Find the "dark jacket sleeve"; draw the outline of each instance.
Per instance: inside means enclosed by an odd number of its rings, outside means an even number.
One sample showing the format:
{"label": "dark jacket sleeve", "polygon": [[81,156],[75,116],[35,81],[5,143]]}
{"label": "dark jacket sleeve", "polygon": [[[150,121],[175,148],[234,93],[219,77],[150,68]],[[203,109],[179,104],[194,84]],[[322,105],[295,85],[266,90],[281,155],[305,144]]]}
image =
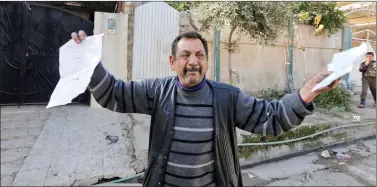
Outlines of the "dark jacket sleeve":
{"label": "dark jacket sleeve", "polygon": [[154,96],[153,86],[154,87],[159,79],[150,79],[138,81],[131,81],[125,82],[121,80],[118,80],[106,70],[100,62],[99,64],[95,69],[88,87],[89,87],[89,90],[94,97],[97,102],[103,107],[108,109],[112,111],[123,113],[135,113],[150,114],[151,109]]}
{"label": "dark jacket sleeve", "polygon": [[283,132],[288,131],[300,125],[303,121],[306,116],[312,114],[315,108],[314,104],[310,103],[308,106],[304,106],[304,104],[301,99],[299,95],[299,91],[293,92],[295,93],[285,95],[281,100],[274,100],[270,102],[265,100],[261,100],[253,97],[241,91],[238,98],[237,102],[236,111],[237,111],[236,118],[236,126],[239,128],[252,133],[264,135],[271,135],[278,136]]}
{"label": "dark jacket sleeve", "polygon": [[361,72],[365,72],[367,70],[368,66],[364,64],[366,63],[364,62],[360,64],[359,71]]}

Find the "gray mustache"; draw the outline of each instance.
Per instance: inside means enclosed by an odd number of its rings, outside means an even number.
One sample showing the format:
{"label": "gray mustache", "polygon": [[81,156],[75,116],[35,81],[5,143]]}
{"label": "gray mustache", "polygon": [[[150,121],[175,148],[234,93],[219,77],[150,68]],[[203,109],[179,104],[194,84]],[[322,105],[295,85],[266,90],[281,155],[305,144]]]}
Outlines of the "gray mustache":
{"label": "gray mustache", "polygon": [[195,72],[196,71],[200,73],[202,72],[202,68],[198,67],[185,67],[184,69],[184,73],[191,72]]}

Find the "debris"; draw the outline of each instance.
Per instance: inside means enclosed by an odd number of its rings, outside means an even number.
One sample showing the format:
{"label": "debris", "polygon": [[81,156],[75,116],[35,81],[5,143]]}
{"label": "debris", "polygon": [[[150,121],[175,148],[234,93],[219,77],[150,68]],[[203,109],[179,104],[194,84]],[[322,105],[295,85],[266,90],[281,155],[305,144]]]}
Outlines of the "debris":
{"label": "debris", "polygon": [[251,173],[248,173],[248,177],[251,179],[256,177]]}
{"label": "debris", "polygon": [[366,147],[366,152],[370,152],[370,150],[371,152],[370,147]]}
{"label": "debris", "polygon": [[116,143],[118,142],[119,138],[120,137],[116,136],[107,135],[106,138],[108,140],[110,140],[109,144]]}
{"label": "debris", "polygon": [[339,162],[339,165],[345,165],[347,163],[343,162]]}
{"label": "debris", "polygon": [[303,173],[304,177],[303,175],[304,179],[300,181],[304,182],[308,182],[313,179],[312,173],[310,172],[307,172]]}
{"label": "debris", "polygon": [[352,157],[352,156],[345,154],[340,153],[336,153],[336,156],[337,158],[342,160],[347,159],[351,159]]}
{"label": "debris", "polygon": [[357,145],[357,149],[364,150],[364,148],[366,152],[370,152],[370,147],[366,146],[363,142],[364,141],[359,141],[359,143]]}
{"label": "debris", "polygon": [[321,152],[321,156],[324,158],[330,158],[331,156],[328,150],[325,150]]}

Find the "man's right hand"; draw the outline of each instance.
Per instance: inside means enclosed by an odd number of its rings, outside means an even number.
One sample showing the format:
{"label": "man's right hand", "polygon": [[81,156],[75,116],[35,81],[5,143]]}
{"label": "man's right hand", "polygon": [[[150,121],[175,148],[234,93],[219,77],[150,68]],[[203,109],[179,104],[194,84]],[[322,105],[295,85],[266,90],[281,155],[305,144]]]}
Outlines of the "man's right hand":
{"label": "man's right hand", "polygon": [[71,33],[71,37],[73,41],[74,40],[77,44],[80,44],[82,40],[83,41],[86,37],[87,36],[86,33],[84,31],[80,30],[78,34],[75,32]]}
{"label": "man's right hand", "polygon": [[370,63],[368,57],[365,62],[365,65],[368,65]]}

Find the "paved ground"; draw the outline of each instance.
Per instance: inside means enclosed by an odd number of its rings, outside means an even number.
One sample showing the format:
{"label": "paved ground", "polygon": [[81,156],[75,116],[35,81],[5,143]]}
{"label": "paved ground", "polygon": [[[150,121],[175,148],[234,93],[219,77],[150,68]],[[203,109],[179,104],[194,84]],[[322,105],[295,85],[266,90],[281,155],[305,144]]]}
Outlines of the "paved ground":
{"label": "paved ground", "polygon": [[46,119],[50,116],[50,112],[41,112],[39,107],[27,107],[23,108],[11,107],[2,107],[1,114],[1,186],[11,185],[14,179],[22,167],[24,163],[39,135],[46,123]]}
{"label": "paved ground", "polygon": [[333,151],[346,153],[353,156],[352,159],[346,161],[334,158],[328,159],[324,159],[320,156],[320,152],[313,153],[273,163],[262,165],[243,171],[244,185],[247,186],[259,185],[270,186],[376,186],[376,139],[374,139],[346,146],[342,146],[332,149]]}
{"label": "paved ground", "polygon": [[[1,113],[2,117],[1,122],[1,185],[36,185],[90,185],[96,183],[99,178],[126,177],[135,173],[135,152],[133,149],[133,135],[129,134],[131,125],[128,115],[115,113],[100,109],[90,109],[84,106],[69,106],[53,108],[48,110],[40,106],[38,107],[25,106],[20,108],[14,107],[3,107]],[[119,137],[118,141],[113,143],[106,139],[107,135]]]}
{"label": "paved ground", "polygon": [[[90,109],[85,106],[66,106],[47,109],[42,106],[24,106],[20,107],[1,107],[1,185],[90,185],[96,183],[100,178],[125,177],[142,171],[145,166],[150,117],[143,115],[117,114],[103,109]],[[314,115],[306,119],[304,125],[317,124],[321,121],[327,121],[341,118],[323,117]],[[362,118],[375,118],[375,108],[369,107],[361,110],[356,108]],[[109,135],[118,137],[118,141],[113,143],[105,138]],[[357,102],[357,96],[355,96],[355,107]],[[349,114],[340,114],[344,116]]]}

